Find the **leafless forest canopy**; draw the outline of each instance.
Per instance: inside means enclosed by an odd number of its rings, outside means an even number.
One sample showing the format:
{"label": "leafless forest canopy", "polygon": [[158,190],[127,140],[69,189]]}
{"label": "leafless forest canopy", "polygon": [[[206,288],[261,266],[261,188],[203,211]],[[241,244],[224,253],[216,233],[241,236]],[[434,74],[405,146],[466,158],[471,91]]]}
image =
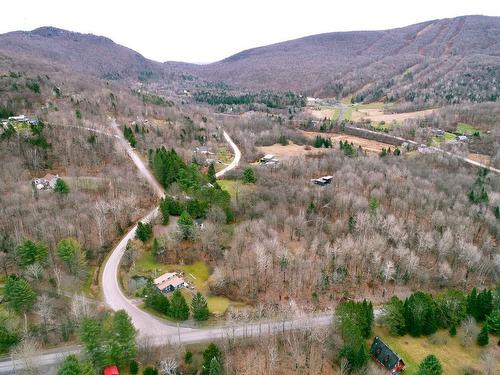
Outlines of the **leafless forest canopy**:
{"label": "leafless forest canopy", "polygon": [[[112,121],[130,128],[135,138],[135,150],[146,161],[157,148],[173,149],[187,165],[194,163],[206,175],[208,158],[195,150],[204,145],[215,160],[233,157],[221,134],[226,129],[243,153],[241,165],[226,176],[234,219],[228,220],[222,208],[210,207],[202,225],[186,238],[174,233],[156,235],[161,252],[151,259],[164,264],[189,264],[203,259],[210,267],[207,293],[244,304],[242,309],[229,309],[223,318],[231,321],[333,310],[339,301],[367,298],[379,305],[394,295],[405,297],[414,290],[437,292],[451,288],[467,290],[499,283],[500,177],[439,153],[431,154],[408,153],[382,156],[353,146],[354,153],[348,154],[337,145],[306,156],[314,142],[304,130],[312,130],[326,137],[354,123],[348,119],[313,119],[305,107],[305,94],[359,103],[386,102],[385,111],[404,112],[428,108],[436,109],[424,118],[408,119],[384,132],[429,145],[437,129],[454,132],[459,122],[469,124],[482,133],[465,144],[453,143],[448,149],[462,156],[474,152],[491,160],[491,166],[500,167],[498,84],[500,79],[499,18],[472,16],[428,22],[388,31],[323,34],[242,52],[218,63],[201,66],[153,62],[106,38],[49,28],[0,35],[0,119],[23,113],[41,122],[33,127],[18,124],[0,134],[0,271],[26,279],[36,295],[30,310],[0,309],[0,326],[17,340],[26,335],[48,346],[75,339],[81,317],[103,312],[90,300],[99,298],[99,268],[110,249],[131,225],[159,203],[113,134]],[[337,333],[326,330],[310,330],[243,343],[223,342],[227,373],[286,374],[300,368],[315,373],[332,373],[333,352],[342,345]],[[264,154],[258,147],[278,144],[303,147],[303,154],[282,160],[275,166],[262,166],[255,162]],[[31,181],[48,173],[58,175],[68,184],[69,192],[36,189]],[[22,243],[32,239],[45,259],[22,262]],[[70,238],[77,243],[73,263],[65,262],[60,253],[60,240]],[[323,187],[312,184],[311,179],[330,174],[334,182]],[[166,191],[171,196],[183,196],[180,182],[171,184]],[[243,183],[244,170],[250,168],[256,176],[256,183]],[[362,119],[353,125],[371,129],[373,122]],[[223,106],[210,102],[215,97]]]}

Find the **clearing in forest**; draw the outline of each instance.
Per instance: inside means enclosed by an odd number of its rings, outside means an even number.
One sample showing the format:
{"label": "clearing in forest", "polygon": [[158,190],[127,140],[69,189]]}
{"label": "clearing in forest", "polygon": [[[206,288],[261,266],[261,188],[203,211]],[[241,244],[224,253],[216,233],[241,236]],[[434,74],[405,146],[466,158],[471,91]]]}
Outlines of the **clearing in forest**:
{"label": "clearing in forest", "polygon": [[352,121],[359,121],[365,119],[379,123],[383,121],[387,123],[395,122],[400,123],[408,119],[417,118],[421,118],[431,114],[436,110],[434,109],[430,109],[419,111],[414,112],[396,113],[384,113],[383,108],[369,108],[363,106],[354,109],[356,110],[352,112]]}
{"label": "clearing in forest", "polygon": [[303,134],[313,140],[316,136],[330,137],[333,144],[334,148],[338,148],[339,141],[347,141],[357,147],[361,146],[365,151],[373,153],[380,153],[384,147],[385,150],[389,148],[394,149],[396,146],[374,140],[367,139],[351,135],[345,134],[330,133],[312,132],[303,132]]}
{"label": "clearing in forest", "polygon": [[264,154],[272,154],[276,156],[280,161],[287,160],[293,157],[316,154],[316,155],[326,151],[326,149],[321,149],[315,148],[310,145],[308,146],[295,144],[291,142],[287,145],[275,144],[273,145],[256,147],[258,151]]}
{"label": "clearing in forest", "polygon": [[[451,337],[447,330],[440,330],[433,335],[428,337],[413,337],[408,335],[402,336],[391,336],[386,327],[375,327],[374,334],[382,338],[386,344],[403,358],[407,366],[405,373],[407,375],[411,375],[415,374],[418,368],[418,364],[429,354],[434,354],[440,361],[443,367],[443,374],[450,375],[460,375],[468,372],[465,369],[474,370],[467,373],[481,373],[484,362],[481,358],[484,353],[491,351],[492,355],[498,357],[500,354],[500,349],[496,345],[496,340],[494,336],[490,336],[490,342],[488,346],[484,348],[480,348],[476,343],[474,338],[468,347],[464,347],[461,342],[461,338],[462,332],[459,328],[456,337]],[[500,370],[500,365],[497,364],[497,374]]]}

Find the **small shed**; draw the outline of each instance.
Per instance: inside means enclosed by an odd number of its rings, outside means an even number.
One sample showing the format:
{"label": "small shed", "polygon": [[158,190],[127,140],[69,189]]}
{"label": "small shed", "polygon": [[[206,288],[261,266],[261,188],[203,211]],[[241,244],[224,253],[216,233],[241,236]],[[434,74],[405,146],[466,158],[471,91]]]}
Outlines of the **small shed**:
{"label": "small shed", "polygon": [[119,375],[119,371],[117,367],[118,366],[112,365],[114,366],[109,366],[104,369],[104,375]]}
{"label": "small shed", "polygon": [[329,176],[324,176],[314,179],[313,179],[310,181],[317,185],[324,186],[328,184],[330,184],[333,179],[333,176],[331,176],[327,175]]}
{"label": "small shed", "polygon": [[391,375],[399,375],[404,371],[406,366],[402,358],[386,345],[379,337],[375,337],[370,349],[370,353],[373,359],[380,365],[384,367],[389,370]]}
{"label": "small shed", "polygon": [[275,155],[271,154],[268,154],[266,155],[260,159],[259,163],[265,165],[272,164],[277,164],[279,160],[277,159]]}

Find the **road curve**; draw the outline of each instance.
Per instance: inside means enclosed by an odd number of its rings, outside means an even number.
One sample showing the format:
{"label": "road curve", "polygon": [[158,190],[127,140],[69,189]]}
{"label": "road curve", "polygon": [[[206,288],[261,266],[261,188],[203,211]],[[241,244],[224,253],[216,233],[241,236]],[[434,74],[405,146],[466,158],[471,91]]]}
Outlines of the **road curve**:
{"label": "road curve", "polygon": [[[188,333],[194,330],[190,328],[180,328],[174,325],[169,324],[153,316],[142,310],[131,300],[124,295],[120,286],[118,277],[120,262],[127,244],[129,240],[134,238],[137,227],[135,224],[115,247],[109,256],[105,263],[102,275],[102,288],[105,302],[112,310],[125,310],[129,315],[140,336],[157,337],[163,337]],[[158,183],[143,161],[130,145],[123,137],[117,123],[113,120],[112,127],[115,133],[118,137],[121,143],[139,171],[143,175],[159,197],[164,197],[165,192],[161,185]],[[225,139],[233,150],[234,156],[232,162],[216,174],[217,177],[221,177],[227,172],[238,166],[241,159],[241,152],[225,130],[223,134]],[[141,221],[149,221],[158,215],[158,208],[155,208],[144,217]]]}

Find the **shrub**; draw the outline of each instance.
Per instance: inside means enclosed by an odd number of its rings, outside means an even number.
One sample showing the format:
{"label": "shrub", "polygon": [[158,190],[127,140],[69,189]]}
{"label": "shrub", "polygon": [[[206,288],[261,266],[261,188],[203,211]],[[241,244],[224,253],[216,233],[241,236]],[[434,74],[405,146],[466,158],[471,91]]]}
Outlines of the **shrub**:
{"label": "shrub", "polygon": [[143,375],[158,375],[158,370],[154,367],[146,367],[143,371]]}
{"label": "shrub", "polygon": [[249,184],[250,183],[255,183],[257,179],[256,178],[253,169],[249,167],[248,167],[244,170],[243,177],[243,183]]}
{"label": "shrub", "polygon": [[131,375],[135,375],[138,374],[139,369],[139,365],[137,361],[133,360],[130,363],[129,368],[129,372]]}
{"label": "shrub", "polygon": [[137,226],[136,235],[137,238],[143,242],[147,241],[151,238],[153,233],[152,228],[152,224],[148,223],[139,222]]}
{"label": "shrub", "polygon": [[417,375],[441,375],[443,371],[442,372],[442,367],[440,362],[436,356],[432,355],[428,355],[420,364],[419,366],[419,370],[417,371]]}
{"label": "shrub", "polygon": [[477,344],[480,346],[486,346],[489,342],[489,337],[488,326],[486,323],[481,330],[477,337]]}
{"label": "shrub", "polygon": [[63,179],[59,178],[58,178],[55,184],[54,189],[55,192],[61,194],[66,194],[70,192],[70,189],[66,182]]}

